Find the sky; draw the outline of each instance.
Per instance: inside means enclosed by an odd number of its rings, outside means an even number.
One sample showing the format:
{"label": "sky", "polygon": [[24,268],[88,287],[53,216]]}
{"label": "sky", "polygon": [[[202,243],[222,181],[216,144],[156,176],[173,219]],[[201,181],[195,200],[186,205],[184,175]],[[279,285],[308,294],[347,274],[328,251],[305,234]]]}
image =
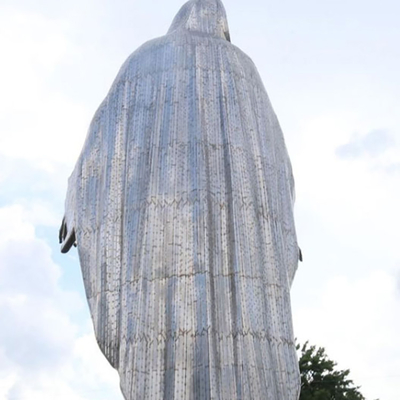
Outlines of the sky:
{"label": "sky", "polygon": [[[340,369],[351,369],[351,377],[368,400],[398,400],[400,396],[400,263],[399,237],[400,221],[400,27],[400,3],[395,0],[338,0],[334,2],[281,0],[225,0],[232,41],[252,58],[259,71],[283,130],[295,174],[297,198],[295,212],[298,238],[305,260],[299,267],[292,289],[292,305],[295,335],[299,342],[325,347],[328,356],[337,362]],[[80,152],[92,116],[104,97],[124,60],[145,41],[164,34],[184,0],[70,0],[66,3],[47,0],[1,0],[0,5],[0,336],[0,400],[122,400],[117,373],[109,365],[97,347],[86,302],[76,249],[65,255],[59,253],[58,230],[62,217],[68,177]]]}

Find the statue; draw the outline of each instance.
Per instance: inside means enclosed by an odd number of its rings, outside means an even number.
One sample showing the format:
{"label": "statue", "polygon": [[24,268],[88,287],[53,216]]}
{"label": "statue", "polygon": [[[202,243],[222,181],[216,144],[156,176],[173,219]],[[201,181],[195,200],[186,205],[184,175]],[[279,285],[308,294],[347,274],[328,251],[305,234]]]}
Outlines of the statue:
{"label": "statue", "polygon": [[77,244],[85,288],[98,344],[111,365],[119,371],[122,392],[126,399],[204,400],[209,399],[297,400],[299,393],[299,372],[292,327],[290,288],[297,266],[299,254],[293,218],[294,182],[282,132],[259,75],[251,59],[231,43],[224,7],[220,0],[191,0],[182,7],[165,36],[145,43],[127,59],[91,123],[84,147],[69,181],[64,218],[60,232],[61,250],[66,253],[73,244]]}

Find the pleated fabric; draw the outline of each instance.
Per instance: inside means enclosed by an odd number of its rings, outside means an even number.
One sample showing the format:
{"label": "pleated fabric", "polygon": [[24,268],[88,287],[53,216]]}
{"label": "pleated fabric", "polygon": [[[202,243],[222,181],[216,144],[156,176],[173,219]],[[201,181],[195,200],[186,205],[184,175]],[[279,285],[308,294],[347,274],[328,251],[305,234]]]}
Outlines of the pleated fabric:
{"label": "pleated fabric", "polygon": [[255,66],[245,54],[220,35],[188,29],[173,29],[168,35],[145,44],[128,58],[92,121],[83,150],[70,180],[66,204],[66,219],[69,227],[75,229],[83,277],[97,340],[103,353],[120,375],[122,392],[126,399],[204,400],[211,399],[297,400],[299,393],[299,374],[293,335],[290,299],[290,287],[297,267],[298,249],[293,218],[294,186],[291,167],[280,127]]}

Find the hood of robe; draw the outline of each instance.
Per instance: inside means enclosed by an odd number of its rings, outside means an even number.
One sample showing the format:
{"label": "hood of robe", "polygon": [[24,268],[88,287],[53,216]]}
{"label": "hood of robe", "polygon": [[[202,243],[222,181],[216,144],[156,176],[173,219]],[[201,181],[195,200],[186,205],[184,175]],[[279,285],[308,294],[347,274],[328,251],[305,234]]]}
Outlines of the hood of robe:
{"label": "hood of robe", "polygon": [[175,32],[179,30],[184,30],[202,33],[221,38],[230,41],[230,37],[228,24],[225,10],[221,0],[191,0],[184,4],[174,19],[168,33]]}

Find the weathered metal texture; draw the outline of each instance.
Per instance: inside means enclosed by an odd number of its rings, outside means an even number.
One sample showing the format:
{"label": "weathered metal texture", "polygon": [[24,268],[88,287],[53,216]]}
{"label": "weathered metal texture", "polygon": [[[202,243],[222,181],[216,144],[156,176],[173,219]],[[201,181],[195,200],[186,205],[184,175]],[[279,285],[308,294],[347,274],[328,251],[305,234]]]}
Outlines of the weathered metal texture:
{"label": "weathered metal texture", "polygon": [[254,64],[243,52],[229,42],[228,27],[222,2],[201,0],[188,2],[176,17],[168,34],[145,44],[130,56],[121,69],[107,96],[94,116],[83,150],[69,182],[62,236],[64,253],[76,237],[86,292],[99,346],[113,367],[119,371],[122,391],[126,399],[225,399],[296,400],[299,392],[299,375],[292,328],[290,288],[298,263],[298,251],[292,209],[294,194],[292,172],[281,129]]}

